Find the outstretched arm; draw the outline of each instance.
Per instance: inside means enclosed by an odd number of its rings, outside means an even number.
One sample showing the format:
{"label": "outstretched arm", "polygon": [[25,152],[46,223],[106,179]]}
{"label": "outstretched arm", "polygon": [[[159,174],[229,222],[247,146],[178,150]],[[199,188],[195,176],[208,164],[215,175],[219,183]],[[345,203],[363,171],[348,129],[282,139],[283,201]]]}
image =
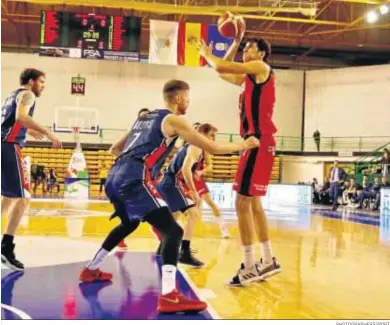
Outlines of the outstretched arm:
{"label": "outstretched arm", "polygon": [[208,139],[204,136],[195,130],[187,121],[180,117],[172,114],[166,118],[166,121],[163,127],[166,134],[173,136],[174,135],[178,135],[182,137],[185,141],[191,144],[212,154],[225,154],[243,150],[256,147],[260,146],[258,140],[252,137],[247,139],[248,140],[233,143],[229,142],[216,142]]}

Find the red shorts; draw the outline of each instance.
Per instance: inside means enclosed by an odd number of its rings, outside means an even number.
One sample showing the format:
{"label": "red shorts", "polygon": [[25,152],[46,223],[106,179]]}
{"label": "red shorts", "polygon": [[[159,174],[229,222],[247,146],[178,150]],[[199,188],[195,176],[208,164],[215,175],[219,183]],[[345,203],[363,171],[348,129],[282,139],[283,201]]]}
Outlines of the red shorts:
{"label": "red shorts", "polygon": [[245,196],[265,196],[267,191],[273,166],[275,155],[275,140],[273,136],[262,136],[260,140],[260,146],[259,148],[244,150],[240,158],[233,189],[238,193]]}
{"label": "red shorts", "polygon": [[194,184],[198,194],[200,197],[204,195],[205,194],[209,193],[209,190],[206,184],[205,178],[202,176],[198,179],[197,180],[194,176]]}

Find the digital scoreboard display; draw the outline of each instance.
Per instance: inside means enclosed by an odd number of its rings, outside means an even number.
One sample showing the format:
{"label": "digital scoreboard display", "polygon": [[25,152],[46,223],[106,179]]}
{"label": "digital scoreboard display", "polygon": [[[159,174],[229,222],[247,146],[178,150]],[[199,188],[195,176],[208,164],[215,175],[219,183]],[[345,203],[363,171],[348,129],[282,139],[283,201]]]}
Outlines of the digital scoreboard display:
{"label": "digital scoreboard display", "polygon": [[[139,56],[139,43],[141,28],[141,19],[138,17],[129,17],[94,14],[75,13],[52,11],[42,11],[41,20],[41,35],[40,43],[42,49],[61,49],[62,53],[70,52],[65,49],[73,49],[72,53],[76,56],[79,52],[83,58],[120,59],[119,57],[134,58]],[[59,52],[47,51],[47,55]]]}

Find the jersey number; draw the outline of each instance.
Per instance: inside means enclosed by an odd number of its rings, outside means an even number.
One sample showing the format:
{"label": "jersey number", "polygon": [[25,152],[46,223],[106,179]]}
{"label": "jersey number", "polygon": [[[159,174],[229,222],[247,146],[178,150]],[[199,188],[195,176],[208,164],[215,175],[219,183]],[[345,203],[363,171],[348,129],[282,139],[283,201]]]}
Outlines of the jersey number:
{"label": "jersey number", "polygon": [[143,133],[141,132],[137,132],[133,134],[134,139],[132,140],[124,151],[126,152],[131,149],[131,148],[140,136]]}

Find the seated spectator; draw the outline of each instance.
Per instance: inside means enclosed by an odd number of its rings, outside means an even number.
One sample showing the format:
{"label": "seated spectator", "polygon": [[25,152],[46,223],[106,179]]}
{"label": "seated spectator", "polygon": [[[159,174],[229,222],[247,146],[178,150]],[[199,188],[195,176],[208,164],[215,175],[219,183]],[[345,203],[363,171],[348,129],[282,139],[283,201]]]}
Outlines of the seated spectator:
{"label": "seated spectator", "polygon": [[375,199],[375,203],[373,208],[374,208],[378,209],[380,197],[380,190],[382,185],[381,184],[378,177],[375,177],[374,182],[374,184],[368,188],[369,187],[364,188],[358,197],[358,204],[357,208],[360,209],[363,207],[363,201],[366,199]]}
{"label": "seated spectator", "polygon": [[328,178],[325,178],[325,181],[320,191],[319,192],[320,203],[325,204],[329,204],[330,202],[330,183]]}
{"label": "seated spectator", "polygon": [[346,201],[349,206],[352,206],[353,203],[356,203],[357,197],[357,186],[361,186],[360,184],[356,184],[356,182],[354,178],[352,178],[351,177],[349,186],[346,191]]}
{"label": "seated spectator", "polygon": [[[43,166],[37,166],[36,172],[35,175],[36,180],[34,182],[34,186],[33,191],[35,195],[36,191],[36,190],[39,185],[42,185],[42,191],[44,195],[46,193],[47,181],[47,169]],[[46,170],[46,174],[45,172]]]}
{"label": "seated spectator", "polygon": [[52,169],[54,168],[50,169],[48,177],[48,184],[47,189],[50,194],[52,194],[52,190],[54,186],[55,187],[57,188],[57,195],[60,191],[60,186],[58,182],[57,177],[55,170],[56,169]]}
{"label": "seated spectator", "polygon": [[320,203],[320,198],[319,193],[321,189],[321,187],[318,182],[317,178],[313,178],[312,186],[313,194],[313,203]]}
{"label": "seated spectator", "polygon": [[341,184],[340,189],[340,193],[341,203],[342,205],[346,205],[347,203],[347,191],[350,186],[350,182],[349,180],[345,180],[344,183]]}
{"label": "seated spectator", "polygon": [[30,176],[31,174],[30,188],[36,188],[37,178],[38,177],[37,172],[38,166],[36,164],[32,164],[31,167],[31,172]]}

